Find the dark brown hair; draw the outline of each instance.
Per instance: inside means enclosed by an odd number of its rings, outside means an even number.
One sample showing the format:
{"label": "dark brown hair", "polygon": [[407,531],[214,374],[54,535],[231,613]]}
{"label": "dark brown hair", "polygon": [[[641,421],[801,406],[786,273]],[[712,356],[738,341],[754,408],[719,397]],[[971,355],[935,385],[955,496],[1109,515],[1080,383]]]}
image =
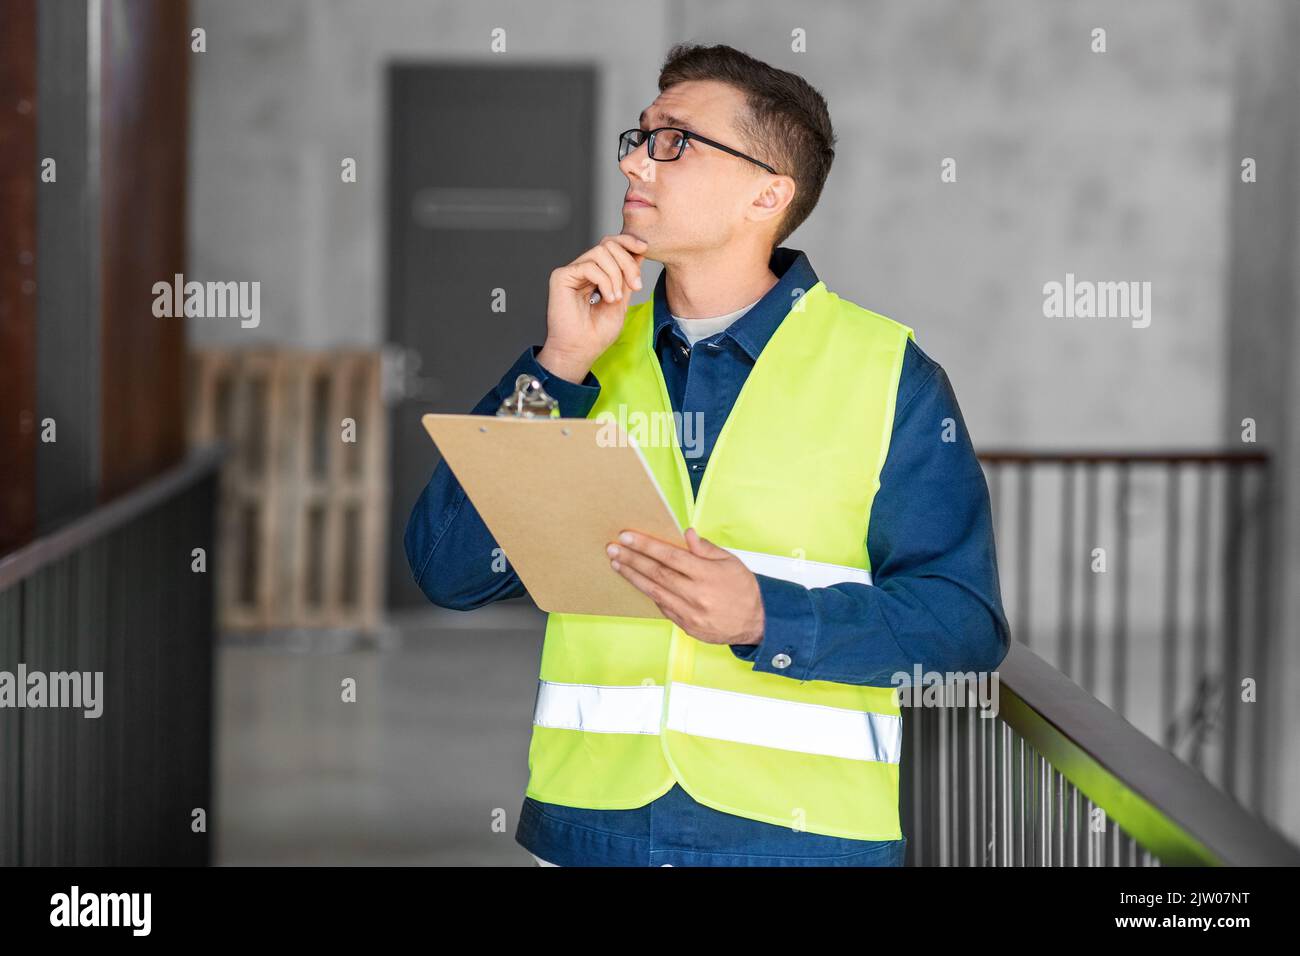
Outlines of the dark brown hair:
{"label": "dark brown hair", "polygon": [[833,161],[835,138],[825,98],[801,76],[771,66],[729,46],[680,43],[670,48],[657,81],[660,92],[683,81],[716,80],[733,86],[745,95],[748,112],[736,118],[738,128],[747,141],[745,151],[796,181],[796,192],[777,227],[773,246],[779,246],[808,216],[816,206]]}

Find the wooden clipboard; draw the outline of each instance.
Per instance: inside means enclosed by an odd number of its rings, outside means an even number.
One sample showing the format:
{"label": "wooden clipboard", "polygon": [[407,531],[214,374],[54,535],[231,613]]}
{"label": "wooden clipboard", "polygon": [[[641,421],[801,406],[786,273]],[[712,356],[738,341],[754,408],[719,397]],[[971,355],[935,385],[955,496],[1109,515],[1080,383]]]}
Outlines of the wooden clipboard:
{"label": "wooden clipboard", "polygon": [[684,534],[638,447],[615,422],[588,419],[552,419],[453,414],[426,414],[420,420],[539,608],[548,612],[654,618],[664,618],[657,605],[611,567],[605,548],[622,530],[632,529],[685,549]]}

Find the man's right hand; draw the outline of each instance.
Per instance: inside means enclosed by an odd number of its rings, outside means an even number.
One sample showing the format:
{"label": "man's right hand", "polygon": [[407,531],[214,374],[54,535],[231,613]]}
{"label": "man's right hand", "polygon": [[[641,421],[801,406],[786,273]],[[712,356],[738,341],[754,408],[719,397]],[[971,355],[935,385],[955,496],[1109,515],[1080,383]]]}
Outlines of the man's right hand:
{"label": "man's right hand", "polygon": [[[620,334],[632,292],[643,285],[639,274],[648,243],[636,237],[623,233],[607,237],[569,264],[555,269],[550,275],[547,320],[547,339],[536,360],[548,371],[572,382],[581,383],[596,360]],[[593,306],[588,302],[593,291],[600,291],[601,301]]]}

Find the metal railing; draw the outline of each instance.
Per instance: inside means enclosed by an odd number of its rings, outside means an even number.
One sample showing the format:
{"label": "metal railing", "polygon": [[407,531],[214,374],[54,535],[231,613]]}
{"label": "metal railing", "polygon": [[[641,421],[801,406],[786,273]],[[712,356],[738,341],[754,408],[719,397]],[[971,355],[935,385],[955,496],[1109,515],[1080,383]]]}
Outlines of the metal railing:
{"label": "metal railing", "polygon": [[[209,833],[196,822],[211,819],[214,516],[219,449],[194,454],[181,465],[0,560],[0,672],[39,674],[51,693],[55,675],[103,675],[96,708],[56,706],[18,685],[25,704],[0,706],[0,865],[204,865],[210,861]],[[196,549],[203,549],[207,571],[198,571]]]}
{"label": "metal railing", "polygon": [[1269,707],[1283,696],[1282,688],[1263,686],[1276,674],[1277,646],[1270,612],[1277,585],[1270,553],[1274,498],[1270,458],[1266,452],[1177,450],[1154,452],[985,450],[978,455],[987,473],[995,524],[1004,601],[1013,636],[1247,806],[1262,814],[1278,807],[1277,779],[1270,775]]}
{"label": "metal railing", "polygon": [[901,809],[910,865],[1024,866],[1300,865],[1300,850],[1216,786],[1017,641],[1006,658],[985,688],[985,699],[996,705],[982,708],[973,683],[951,683],[951,706],[904,705],[904,750],[900,772]]}

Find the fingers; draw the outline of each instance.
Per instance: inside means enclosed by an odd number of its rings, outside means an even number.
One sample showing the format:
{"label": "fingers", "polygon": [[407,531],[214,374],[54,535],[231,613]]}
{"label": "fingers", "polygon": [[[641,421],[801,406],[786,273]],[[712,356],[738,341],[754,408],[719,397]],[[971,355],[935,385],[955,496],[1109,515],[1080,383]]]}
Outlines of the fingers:
{"label": "fingers", "polygon": [[621,270],[626,285],[634,289],[640,289],[642,285],[640,274],[640,264],[632,255],[625,246],[617,242],[611,237],[601,243],[602,248],[608,251]]}
{"label": "fingers", "polygon": [[648,243],[644,240],[626,233],[603,237],[602,244],[606,241],[612,240],[628,250],[639,266],[648,248]]}
{"label": "fingers", "polygon": [[613,300],[621,300],[624,286],[625,279],[622,268],[608,248],[604,245],[599,245],[589,250],[585,257],[587,261],[593,262],[601,268],[608,276],[614,290]]}
{"label": "fingers", "polygon": [[[621,565],[629,566],[644,576],[678,593],[682,593],[693,585],[692,577],[673,565],[667,564],[625,545],[620,544],[607,546],[607,552],[613,561]],[[618,552],[610,554],[616,547]]]}
{"label": "fingers", "polygon": [[698,559],[686,550],[676,547],[644,534],[630,531],[626,531],[622,533],[631,536],[630,543],[623,541],[621,534],[618,543],[621,551],[641,554],[676,571],[685,577],[691,578],[695,569],[693,562]]}
{"label": "fingers", "polygon": [[[623,550],[617,560],[619,565],[617,569],[626,579],[653,600],[668,617],[680,626],[685,617],[687,609],[684,599],[670,587],[665,585],[628,563],[627,558],[630,552]],[[637,562],[642,563],[649,559],[639,558]],[[663,565],[655,565],[661,569]]]}
{"label": "fingers", "polygon": [[604,301],[611,302],[615,300],[615,289],[613,281],[605,270],[596,263],[589,260],[585,260],[574,264],[573,268],[580,277],[598,288]]}
{"label": "fingers", "polygon": [[586,252],[567,267],[571,277],[582,279],[598,288],[605,302],[623,301],[626,288],[641,289],[640,269],[648,244],[639,238],[624,233],[606,237],[596,246]]}
{"label": "fingers", "polygon": [[699,535],[698,531],[692,527],[687,529],[685,536],[688,546],[693,553],[702,557],[713,558],[723,558],[732,556],[730,552]]}

